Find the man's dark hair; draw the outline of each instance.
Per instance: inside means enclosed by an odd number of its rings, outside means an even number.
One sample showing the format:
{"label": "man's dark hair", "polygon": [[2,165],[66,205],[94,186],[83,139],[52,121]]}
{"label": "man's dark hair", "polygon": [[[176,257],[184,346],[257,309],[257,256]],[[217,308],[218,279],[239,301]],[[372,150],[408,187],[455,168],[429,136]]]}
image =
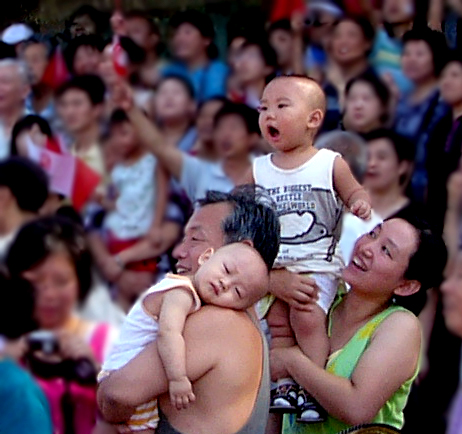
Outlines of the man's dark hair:
{"label": "man's dark hair", "polygon": [[293,34],[293,30],[289,19],[281,19],[270,24],[267,31],[268,35],[271,35],[274,31],[278,30],[282,30],[290,34]]}
{"label": "man's dark hair", "polygon": [[229,203],[232,207],[232,212],[222,221],[222,228],[225,238],[225,244],[230,244],[236,242],[241,242],[247,240],[252,242],[254,247],[259,253],[270,271],[278,254],[280,241],[280,223],[272,200],[266,193],[262,187],[253,185],[245,185],[235,188],[232,192],[226,193],[209,190],[204,198],[197,201],[200,207],[213,204],[222,203]]}
{"label": "man's dark hair", "polygon": [[43,205],[48,196],[48,176],[42,168],[32,161],[26,158],[18,156],[14,156],[0,162],[0,187],[7,187],[15,198],[18,206],[23,211],[32,212],[36,213]]}
{"label": "man's dark hair", "polygon": [[235,115],[241,117],[245,124],[249,134],[260,133],[258,122],[258,112],[245,104],[241,103],[226,102],[220,110],[216,114],[214,118],[214,127],[224,118],[231,115]]}
{"label": "man's dark hair", "polygon": [[35,330],[37,326],[34,320],[34,305],[33,288],[29,282],[21,278],[15,279],[10,279],[4,271],[0,269],[0,285],[1,291],[0,314],[0,335],[10,339],[17,339],[29,332]]}
{"label": "man's dark hair", "polygon": [[434,68],[434,75],[439,76],[446,63],[449,53],[446,41],[443,33],[426,27],[419,27],[419,28],[410,30],[403,35],[403,44],[405,45],[410,42],[422,41],[427,45],[432,53],[433,64]]}
{"label": "man's dark hair", "polygon": [[60,86],[56,92],[56,97],[59,98],[64,95],[67,91],[72,90],[79,90],[85,92],[93,105],[103,104],[106,90],[104,83],[100,77],[96,75],[88,74],[74,77]]}
{"label": "man's dark hair", "polygon": [[69,70],[73,73],[73,68],[74,58],[77,52],[80,47],[89,47],[97,51],[102,52],[104,47],[104,39],[99,35],[91,34],[89,35],[81,35],[70,41],[64,53],[65,60]]}
{"label": "man's dark hair", "polygon": [[186,23],[196,27],[203,37],[211,40],[211,42],[207,48],[207,56],[211,59],[218,57],[218,50],[213,41],[215,35],[215,31],[213,23],[211,19],[208,15],[197,10],[191,9],[179,12],[172,17],[170,21],[170,26],[176,29],[183,24]]}
{"label": "man's dark hair", "polygon": [[5,262],[8,270],[12,278],[20,278],[24,272],[31,270],[43,262],[52,254],[64,251],[69,257],[75,269],[79,284],[79,300],[83,302],[90,289],[92,280],[91,271],[92,259],[86,241],[83,228],[67,217],[56,216],[42,217],[32,221],[21,228],[9,250]]}

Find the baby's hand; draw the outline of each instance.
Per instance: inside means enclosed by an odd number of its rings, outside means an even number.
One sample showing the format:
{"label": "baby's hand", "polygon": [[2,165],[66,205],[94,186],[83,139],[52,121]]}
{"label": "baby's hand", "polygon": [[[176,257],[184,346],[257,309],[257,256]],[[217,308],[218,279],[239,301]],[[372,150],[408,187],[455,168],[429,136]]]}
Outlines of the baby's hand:
{"label": "baby's hand", "polygon": [[362,199],[358,199],[360,200],[357,200],[351,205],[350,212],[360,218],[364,220],[369,220],[371,216],[371,205],[366,201]]}
{"label": "baby's hand", "polygon": [[171,380],[169,383],[169,390],[171,403],[175,406],[177,410],[186,409],[189,405],[192,402],[196,399],[194,394],[192,391],[192,387],[191,383],[186,376],[176,380]]}

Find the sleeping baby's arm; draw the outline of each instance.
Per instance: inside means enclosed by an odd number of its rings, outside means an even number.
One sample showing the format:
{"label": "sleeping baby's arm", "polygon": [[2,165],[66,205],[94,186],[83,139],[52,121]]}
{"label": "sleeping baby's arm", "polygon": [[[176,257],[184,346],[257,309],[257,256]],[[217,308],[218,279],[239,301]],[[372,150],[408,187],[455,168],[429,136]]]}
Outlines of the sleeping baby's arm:
{"label": "sleeping baby's arm", "polygon": [[185,344],[183,336],[184,325],[187,317],[192,311],[194,307],[194,300],[190,289],[180,287],[169,290],[163,296],[159,314],[159,331],[157,341],[158,349],[169,383],[169,390],[171,402],[178,409],[186,408],[190,402],[194,401],[195,397],[192,391],[192,386],[186,374],[186,357]]}

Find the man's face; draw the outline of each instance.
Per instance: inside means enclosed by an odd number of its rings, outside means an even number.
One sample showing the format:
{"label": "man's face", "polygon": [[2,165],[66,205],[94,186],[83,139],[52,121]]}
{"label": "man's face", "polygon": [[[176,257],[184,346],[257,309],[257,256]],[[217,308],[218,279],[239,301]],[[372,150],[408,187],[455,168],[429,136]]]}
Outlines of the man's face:
{"label": "man's face", "polygon": [[30,87],[24,83],[18,72],[16,65],[8,65],[0,68],[0,111],[2,111],[14,109],[24,103],[26,97],[30,90]]}
{"label": "man's face", "polygon": [[206,205],[196,210],[185,227],[184,237],[182,241],[173,251],[173,255],[178,261],[176,267],[178,274],[194,274],[198,268],[198,262],[200,255],[210,248],[217,249],[224,245],[224,236],[221,225],[223,221],[231,212],[231,204],[222,202],[214,204]]}
{"label": "man's face", "polygon": [[382,5],[382,14],[384,22],[391,24],[403,24],[409,22],[413,20],[415,14],[414,1],[412,0],[385,0]]}
{"label": "man's face", "polygon": [[28,46],[24,49],[23,54],[24,59],[27,64],[31,74],[32,85],[37,85],[41,81],[47,66],[48,62],[47,47],[43,44],[39,43],[35,43]]}
{"label": "man's face", "polygon": [[127,34],[132,40],[146,51],[153,50],[159,41],[159,37],[151,31],[149,24],[144,18],[134,17],[127,20],[126,23]]}
{"label": "man's face", "polygon": [[99,106],[93,106],[87,93],[79,89],[68,89],[58,100],[58,106],[57,104],[58,113],[62,120],[66,129],[72,134],[78,133],[83,131],[91,124],[98,119],[99,111]]}

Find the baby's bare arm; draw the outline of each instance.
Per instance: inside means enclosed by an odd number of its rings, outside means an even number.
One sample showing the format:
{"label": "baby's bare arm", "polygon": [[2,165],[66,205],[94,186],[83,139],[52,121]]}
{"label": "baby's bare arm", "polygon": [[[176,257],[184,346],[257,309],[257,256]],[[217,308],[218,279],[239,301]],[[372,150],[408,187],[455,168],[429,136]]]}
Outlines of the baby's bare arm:
{"label": "baby's bare arm", "polygon": [[192,392],[192,386],[186,374],[186,357],[185,344],[183,333],[185,322],[187,317],[191,312],[194,306],[194,301],[191,292],[187,289],[177,289],[169,290],[163,297],[159,314],[159,331],[157,341],[158,349],[169,383],[170,396],[173,404],[179,409],[184,408],[195,398]]}
{"label": "baby's bare arm", "polygon": [[336,158],[334,164],[333,178],[334,182],[334,187],[345,205],[353,214],[363,219],[367,219],[370,218],[371,210],[371,203],[370,198],[367,192],[357,181],[351,171],[348,165],[343,158]]}

